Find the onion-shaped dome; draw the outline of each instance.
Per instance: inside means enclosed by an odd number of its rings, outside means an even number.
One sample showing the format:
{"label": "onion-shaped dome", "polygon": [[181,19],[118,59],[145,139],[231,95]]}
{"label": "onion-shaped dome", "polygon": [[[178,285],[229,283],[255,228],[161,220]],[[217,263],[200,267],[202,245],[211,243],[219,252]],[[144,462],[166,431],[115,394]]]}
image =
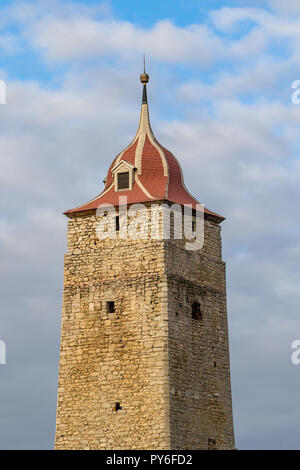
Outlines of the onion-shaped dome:
{"label": "onion-shaped dome", "polygon": [[[83,205],[65,212],[66,215],[78,212],[95,209],[101,205],[106,204],[117,206],[119,202],[119,196],[127,196],[127,204],[140,203],[155,201],[164,201],[183,205],[188,204],[195,208],[199,202],[189,193],[184,184],[182,170],[175,156],[158,142],[155,137],[150,124],[146,85],[149,80],[148,74],[143,73],[140,78],[143,85],[142,103],[139,126],[136,134],[129,146],[119,153],[110,166],[105,182],[105,187],[101,194],[91,201]],[[205,208],[203,212],[221,221],[225,219],[221,216],[214,213]]]}

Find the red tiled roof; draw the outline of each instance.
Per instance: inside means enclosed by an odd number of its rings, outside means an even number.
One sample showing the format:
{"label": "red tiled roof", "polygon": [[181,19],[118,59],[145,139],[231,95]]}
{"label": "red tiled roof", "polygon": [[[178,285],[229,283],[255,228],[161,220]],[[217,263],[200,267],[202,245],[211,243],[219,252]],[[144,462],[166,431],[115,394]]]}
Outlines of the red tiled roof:
{"label": "red tiled roof", "polygon": [[[126,196],[128,204],[149,202],[157,200],[163,200],[183,205],[190,203],[194,209],[199,202],[189,193],[184,184],[181,167],[173,154],[158,143],[153,133],[150,124],[147,100],[143,100],[141,112],[139,128],[135,137],[129,146],[116,157],[110,167],[108,172],[103,192],[93,200],[79,207],[66,211],[66,215],[73,213],[94,209],[104,204],[119,205],[119,196]],[[134,182],[131,190],[116,191],[114,185],[113,168],[121,162],[127,162],[134,167]],[[205,208],[204,213],[217,217],[221,221],[225,219],[221,216],[214,213]],[[146,95],[146,90],[144,89],[144,98]]]}

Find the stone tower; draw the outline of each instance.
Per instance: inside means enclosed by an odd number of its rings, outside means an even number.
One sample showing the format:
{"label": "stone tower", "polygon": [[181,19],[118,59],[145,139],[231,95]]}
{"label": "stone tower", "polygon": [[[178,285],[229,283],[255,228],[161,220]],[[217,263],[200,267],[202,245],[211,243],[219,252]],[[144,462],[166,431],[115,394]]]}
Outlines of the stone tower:
{"label": "stone tower", "polygon": [[[109,169],[102,193],[90,202],[66,212],[68,219],[68,252],[65,256],[64,285],[55,449],[234,449],[227,320],[225,264],[222,260],[220,226],[224,218],[202,206],[185,188],[181,168],[173,154],[157,142],[150,126],[146,87],[149,77],[144,72],[141,76],[143,95],[139,127],[135,137],[128,147],[117,155]],[[180,220],[177,228],[181,226],[181,212],[186,204],[192,209],[193,231],[200,211],[204,228],[204,243],[200,249],[186,249],[185,240],[176,236],[175,222]],[[177,210],[172,211],[170,236],[165,238],[163,229],[166,210],[171,204],[177,204]],[[153,213],[157,214],[156,225],[157,231],[153,237]]]}

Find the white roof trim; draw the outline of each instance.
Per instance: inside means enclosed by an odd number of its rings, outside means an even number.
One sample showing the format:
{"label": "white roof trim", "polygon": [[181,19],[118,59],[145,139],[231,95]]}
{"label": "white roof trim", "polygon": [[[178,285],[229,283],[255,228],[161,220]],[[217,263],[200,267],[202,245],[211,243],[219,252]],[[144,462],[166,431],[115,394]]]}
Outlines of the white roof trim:
{"label": "white roof trim", "polygon": [[120,160],[112,169],[111,171],[113,172],[123,163],[128,166],[132,169],[135,169],[135,166],[125,160]]}

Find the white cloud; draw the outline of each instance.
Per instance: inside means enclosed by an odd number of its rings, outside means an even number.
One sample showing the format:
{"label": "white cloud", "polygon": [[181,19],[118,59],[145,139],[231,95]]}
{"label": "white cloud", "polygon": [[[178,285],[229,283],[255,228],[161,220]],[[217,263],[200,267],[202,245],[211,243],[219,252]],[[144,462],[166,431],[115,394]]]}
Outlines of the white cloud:
{"label": "white cloud", "polygon": [[184,28],[178,27],[167,20],[157,22],[152,28],[145,30],[125,21],[108,20],[98,21],[88,18],[81,18],[77,16],[66,19],[62,18],[46,18],[32,25],[26,32],[27,39],[32,42],[33,46],[42,50],[49,61],[69,61],[78,58],[84,59],[97,55],[108,57],[117,54],[122,58],[128,60],[138,54],[147,53],[151,58],[171,62],[184,62],[194,60],[206,63],[211,63],[219,56],[222,43],[205,25],[195,25]]}
{"label": "white cloud", "polygon": [[[129,61],[136,61],[144,52],[153,60],[171,63],[187,63],[200,64],[205,67],[213,65],[219,60],[241,60],[255,62],[256,57],[260,57],[269,52],[275,41],[289,40],[294,50],[294,54],[298,55],[297,49],[300,39],[300,18],[289,17],[285,18],[260,8],[235,8],[225,7],[211,12],[210,17],[215,30],[205,24],[195,24],[184,27],[177,26],[169,20],[159,21],[147,29],[126,21],[120,21],[114,18],[111,12],[107,11],[106,14],[96,15],[93,9],[85,7],[76,8],[71,4],[64,6],[58,3],[50,15],[41,8],[37,10],[35,17],[31,6],[29,18],[24,24],[23,36],[30,46],[40,52],[42,58],[51,63],[70,62],[76,60],[85,61],[96,58],[113,58]],[[224,38],[218,33],[232,34],[241,30],[243,34],[238,38],[229,36]],[[243,32],[243,24],[247,26]],[[108,7],[104,4],[103,11]]]}
{"label": "white cloud", "polygon": [[[275,39],[287,39],[298,42],[300,38],[299,18],[284,18],[260,8],[238,8],[225,7],[211,12],[210,17],[216,31],[206,24],[195,24],[180,28],[169,20],[159,21],[147,30],[131,22],[114,19],[108,3],[99,4],[96,8],[83,5],[70,3],[64,4],[56,0],[50,10],[48,0],[37,5],[32,3],[14,4],[7,9],[6,17],[22,26],[22,34],[28,45],[40,52],[42,58],[52,63],[78,60],[85,61],[96,57],[117,58],[128,61],[135,61],[145,52],[151,59],[172,63],[199,63],[203,66],[211,65],[220,60],[248,60],[257,55],[262,56],[272,44]],[[230,34],[237,32],[245,22],[254,25],[252,29],[247,27],[239,39],[219,36],[219,32]]]}
{"label": "white cloud", "polygon": [[300,12],[300,5],[298,0],[290,0],[287,2],[283,2],[280,0],[267,0],[268,5],[283,14],[290,13]]}

